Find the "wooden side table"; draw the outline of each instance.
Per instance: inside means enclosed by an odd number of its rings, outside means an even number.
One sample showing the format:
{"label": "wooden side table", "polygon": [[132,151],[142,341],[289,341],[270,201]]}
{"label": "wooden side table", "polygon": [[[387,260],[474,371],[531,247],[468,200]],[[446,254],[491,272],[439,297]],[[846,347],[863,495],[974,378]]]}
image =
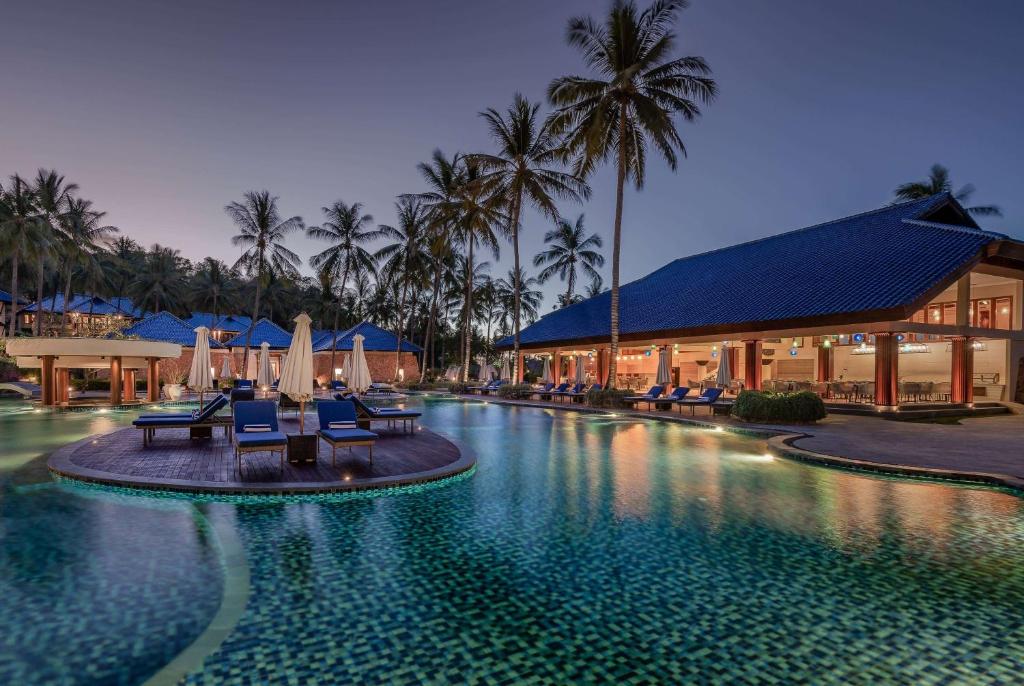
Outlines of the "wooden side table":
{"label": "wooden side table", "polygon": [[318,436],[315,434],[288,434],[287,438],[288,444],[287,458],[289,463],[294,464],[302,464],[315,463],[318,451]]}

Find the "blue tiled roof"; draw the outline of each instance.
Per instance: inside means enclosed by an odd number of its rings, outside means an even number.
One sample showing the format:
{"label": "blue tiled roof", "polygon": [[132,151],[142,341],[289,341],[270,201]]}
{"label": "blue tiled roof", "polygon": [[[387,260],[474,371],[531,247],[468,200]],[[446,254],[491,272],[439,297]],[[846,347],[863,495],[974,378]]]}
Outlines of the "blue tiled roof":
{"label": "blue tiled roof", "polygon": [[[351,351],[353,346],[353,337],[357,334],[362,334],[364,338],[364,351],[395,351],[397,338],[394,333],[365,321],[347,330],[338,332],[337,351]],[[313,352],[328,352],[332,349],[333,335],[331,330],[321,330],[313,332]],[[403,338],[401,350],[405,352],[417,353],[422,351],[421,347]]]}
{"label": "blue tiled roof", "polygon": [[[272,349],[287,349],[291,343],[291,333],[283,329],[266,318],[261,318],[252,328],[251,347],[260,347],[261,343],[266,341]],[[230,339],[223,345],[230,347],[244,348],[246,342],[246,336],[248,328]]]}
{"label": "blue tiled roof", "polygon": [[228,315],[221,314],[216,318],[213,313],[199,312],[193,312],[190,318],[186,319],[186,323],[195,326],[205,325],[212,330],[217,329],[231,333],[235,333],[246,330],[251,324],[251,318],[245,316],[228,314]]}
{"label": "blue tiled roof", "polygon": [[[677,260],[620,288],[620,335],[637,339],[664,333],[756,330],[768,324],[812,317],[849,316],[885,311],[909,316],[919,300],[978,256],[983,246],[1007,237],[975,228],[922,221],[943,208],[963,211],[947,193],[901,204]],[[610,291],[551,313],[521,331],[521,345],[607,340],[610,328]],[[512,346],[511,336],[497,342],[504,349]]]}
{"label": "blue tiled roof", "polygon": [[7,303],[11,303],[12,301],[11,295],[7,292],[3,290],[0,290],[0,302]]}
{"label": "blue tiled roof", "polygon": [[[70,306],[66,308],[67,313],[76,312],[80,314],[86,314],[90,312],[95,315],[115,315],[119,314],[134,318],[139,318],[143,316],[141,310],[135,307],[130,299],[126,297],[112,297],[108,298],[79,294],[73,294],[70,299]],[[65,302],[63,294],[59,293],[43,299],[42,310],[59,314],[65,311]],[[39,304],[34,302],[23,308],[23,312],[33,313],[39,311]]]}
{"label": "blue tiled roof", "polygon": [[[169,312],[162,311],[145,318],[124,330],[124,335],[135,336],[147,340],[174,343],[184,346],[191,347],[195,346],[196,336],[194,328]],[[211,348],[222,348],[220,344],[211,337],[209,340]]]}

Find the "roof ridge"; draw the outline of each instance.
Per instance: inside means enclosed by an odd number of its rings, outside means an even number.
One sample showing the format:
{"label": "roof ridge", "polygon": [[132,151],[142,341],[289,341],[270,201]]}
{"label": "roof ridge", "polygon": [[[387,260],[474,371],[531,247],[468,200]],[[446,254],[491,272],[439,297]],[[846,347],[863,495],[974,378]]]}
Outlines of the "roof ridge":
{"label": "roof ridge", "polygon": [[943,229],[957,232],[958,233],[979,234],[986,235],[995,239],[1008,239],[1009,236],[1001,233],[970,227],[936,222],[918,219],[907,219],[905,218],[900,221],[903,223],[923,226],[925,227]]}

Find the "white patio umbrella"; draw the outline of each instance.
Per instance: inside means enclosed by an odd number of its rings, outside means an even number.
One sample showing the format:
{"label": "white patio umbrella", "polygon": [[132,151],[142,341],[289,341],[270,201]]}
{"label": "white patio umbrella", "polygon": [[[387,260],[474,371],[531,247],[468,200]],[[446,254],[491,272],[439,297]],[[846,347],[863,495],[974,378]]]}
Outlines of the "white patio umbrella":
{"label": "white patio umbrella", "polygon": [[280,379],[280,376],[283,372],[284,366],[286,363],[287,357],[287,353],[282,353],[279,360],[278,375],[278,379]]}
{"label": "white patio umbrella", "polygon": [[231,354],[229,353],[224,356],[224,357],[221,369],[220,378],[225,379],[232,377],[231,364]]}
{"label": "white patio umbrella", "polygon": [[552,382],[551,373],[551,362],[550,357],[546,356],[545,355],[543,365],[542,378],[543,382],[548,383]]}
{"label": "white patio umbrella", "polygon": [[671,383],[671,371],[670,354],[667,347],[662,347],[659,351],[659,358],[658,369],[656,379],[656,383],[663,385]]}
{"label": "white patio umbrella", "polygon": [[343,360],[341,370],[341,379],[345,381],[347,386],[349,377],[351,376],[352,365],[351,364],[351,357],[349,353],[345,353],[343,356]]}
{"label": "white patio umbrella", "polygon": [[200,408],[202,408],[204,391],[212,389],[213,385],[213,375],[211,369],[209,341],[209,329],[204,326],[200,326],[195,329],[196,339],[190,372],[187,385],[199,394]]}
{"label": "white patio umbrella", "polygon": [[577,355],[575,358],[575,384],[583,384],[585,381],[585,358],[581,355]]}
{"label": "white patio umbrella", "polygon": [[256,351],[250,350],[246,364],[245,375],[244,379],[253,380],[257,379],[257,356]]}
{"label": "white patio umbrella", "polygon": [[448,367],[445,373],[445,378],[449,381],[455,382],[458,378],[459,371],[458,367],[453,365]]}
{"label": "white patio umbrella", "polygon": [[363,341],[365,337],[361,334],[356,334],[353,338],[353,347],[350,378],[347,381],[349,388],[357,393],[365,392],[369,387],[372,382],[370,373],[363,349]]}
{"label": "white patio umbrella", "polygon": [[500,373],[500,378],[504,380],[511,380],[511,373],[510,371],[508,357],[504,355]]}
{"label": "white patio umbrella", "polygon": [[282,371],[278,390],[300,404],[299,418],[300,422],[300,433],[304,433],[304,408],[305,402],[312,400],[314,387],[313,362],[310,328],[311,319],[304,311],[294,319],[296,325],[287,355],[283,357]]}
{"label": "white patio umbrella", "polygon": [[716,386],[720,388],[727,388],[731,381],[732,372],[730,368],[729,359],[729,347],[723,345],[719,355],[719,364],[716,377]]}
{"label": "white patio umbrella", "polygon": [[261,343],[259,356],[257,376],[256,380],[257,386],[264,389],[264,393],[270,387],[273,382],[273,375],[270,362],[269,347],[269,343],[265,341]]}

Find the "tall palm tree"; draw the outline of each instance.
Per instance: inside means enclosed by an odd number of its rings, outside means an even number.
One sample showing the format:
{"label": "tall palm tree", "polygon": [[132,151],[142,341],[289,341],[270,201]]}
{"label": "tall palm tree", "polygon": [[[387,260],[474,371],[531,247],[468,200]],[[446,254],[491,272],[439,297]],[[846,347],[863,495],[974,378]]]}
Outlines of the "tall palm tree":
{"label": "tall palm tree", "polygon": [[36,296],[37,308],[35,323],[35,336],[42,336],[43,310],[43,288],[46,261],[55,256],[57,249],[57,238],[60,233],[62,224],[61,220],[68,207],[71,197],[78,189],[77,184],[65,183],[65,178],[55,170],[38,169],[34,187],[43,224],[39,242],[34,248],[37,276],[37,292]]}
{"label": "tall palm tree", "polygon": [[549,247],[535,256],[533,262],[535,267],[545,267],[538,275],[539,283],[545,283],[555,275],[568,284],[563,302],[570,305],[574,300],[574,292],[579,272],[591,279],[600,278],[597,268],[602,267],[604,263],[604,257],[597,249],[602,248],[602,240],[597,233],[586,236],[584,226],[584,215],[580,214],[574,225],[563,219],[556,221],[556,228],[547,232],[544,237],[544,241]]}
{"label": "tall palm tree", "polygon": [[515,297],[518,293],[520,300],[521,314],[528,325],[536,320],[543,297],[542,293],[537,287],[540,283],[537,278],[528,276],[522,268],[518,277],[519,289],[515,288],[516,276],[510,269],[507,278],[500,278],[495,281],[495,297],[501,309],[499,317],[499,327],[502,334],[508,334],[514,308]]}
{"label": "tall palm tree", "polygon": [[230,299],[234,292],[231,273],[226,264],[212,257],[207,257],[197,266],[193,280],[193,285],[191,289],[195,296],[194,304],[202,308],[209,306],[212,308],[213,319],[212,326],[216,325],[220,318],[221,306],[225,304],[225,299]]}
{"label": "tall palm tree", "polygon": [[154,313],[163,310],[180,311],[185,301],[186,288],[184,264],[178,250],[154,244],[145,256],[143,266],[130,288],[134,304],[144,311],[150,307]]}
{"label": "tall palm tree", "polygon": [[[963,205],[968,205],[971,196],[975,191],[975,187],[971,184],[964,185],[954,192],[948,168],[935,163],[930,170],[928,178],[924,181],[912,182],[902,184],[894,190],[897,201],[907,201],[921,199],[940,193],[946,192],[951,193],[956,200]],[[969,213],[978,216],[1002,216],[1001,207],[994,205],[981,205],[977,206],[964,207]]]}
{"label": "tall palm tree", "polygon": [[[425,340],[432,349],[439,314],[442,283],[446,272],[450,274],[454,268],[454,242],[452,236],[455,227],[456,215],[451,209],[459,184],[459,176],[457,170],[457,156],[449,160],[440,149],[435,149],[429,163],[418,163],[417,168],[427,185],[429,190],[414,196],[423,202],[426,208],[429,225],[429,246],[433,283]],[[424,363],[421,370],[421,382],[425,379],[428,365]],[[434,360],[433,350],[430,355],[425,354],[424,359]]]}
{"label": "tall palm tree", "polygon": [[600,294],[604,290],[603,279],[600,274],[596,274],[591,280],[586,289],[586,298],[594,297]]}
{"label": "tall palm tree", "polygon": [[401,285],[397,315],[397,339],[394,380],[397,381],[401,364],[401,345],[404,330],[407,298],[410,286],[421,283],[421,277],[430,261],[427,244],[429,225],[426,208],[418,200],[408,197],[402,197],[396,204],[398,219],[398,226],[379,225],[378,230],[381,237],[393,241],[377,251],[374,258],[382,265],[382,271]]}
{"label": "tall palm tree", "polygon": [[89,259],[113,234],[118,232],[118,227],[102,224],[106,213],[94,210],[92,201],[79,198],[70,198],[66,212],[62,215],[61,256],[65,272],[64,303],[61,316],[60,328],[64,333],[71,298],[72,278],[76,268],[81,270],[88,266]]}
{"label": "tall palm tree", "polygon": [[312,257],[309,262],[314,269],[326,271],[334,280],[339,278],[337,306],[335,310],[331,354],[330,369],[334,371],[341,302],[349,276],[361,270],[372,271],[375,267],[374,257],[363,245],[379,237],[379,232],[372,228],[373,216],[363,213],[363,206],[358,202],[348,205],[339,200],[330,206],[321,208],[326,220],[320,225],[307,228],[307,237],[330,242],[330,247]]}
{"label": "tall palm tree", "polygon": [[232,237],[232,244],[243,248],[243,253],[233,268],[243,267],[250,275],[255,275],[255,294],[252,319],[253,326],[248,327],[241,369],[247,369],[248,355],[251,347],[252,331],[259,316],[262,281],[266,278],[268,266],[284,274],[297,273],[297,266],[300,262],[299,256],[284,246],[283,241],[288,234],[305,227],[301,216],[295,216],[282,220],[277,204],[278,198],[264,190],[259,192],[253,191],[245,193],[243,202],[232,202],[225,206],[225,211],[239,229],[239,233]]}
{"label": "tall palm tree", "polygon": [[[7,335],[12,337],[16,330],[16,316],[19,299],[18,285],[19,263],[22,256],[30,252],[35,242],[43,231],[43,222],[39,214],[38,200],[33,188],[25,179],[16,174],[10,177],[10,182],[7,188],[0,186],[0,193],[4,207],[0,229],[0,240],[4,252],[10,256],[11,266],[11,291],[12,303],[10,308]],[[38,311],[37,318],[42,314]]]}
{"label": "tall palm tree", "polygon": [[101,257],[105,269],[109,274],[115,296],[119,298],[125,295],[130,284],[142,268],[145,257],[145,250],[136,242],[127,236],[120,236],[110,242],[109,249]]}
{"label": "tall palm tree", "polygon": [[[554,221],[559,217],[554,198],[567,199],[578,202],[589,196],[590,188],[578,177],[554,168],[559,159],[560,143],[547,122],[538,122],[539,104],[531,104],[522,94],[516,93],[511,107],[503,114],[490,107],[480,114],[486,120],[492,137],[498,148],[496,155],[474,155],[486,173],[483,181],[495,184],[495,190],[501,197],[509,218],[508,232],[511,236],[514,259],[512,274],[517,277],[520,273],[519,230],[524,203],[528,203]],[[519,379],[520,301],[521,284],[515,283],[514,325],[513,378]]]}
{"label": "tall palm tree", "polygon": [[642,13],[632,1],[615,0],[602,25],[590,17],[575,17],[568,22],[567,43],[581,51],[585,62],[596,76],[566,76],[555,79],[548,88],[548,99],[557,108],[551,119],[552,130],[563,136],[567,154],[573,156],[575,174],[585,178],[599,163],[614,159],[617,167],[616,202],[613,242],[610,322],[609,388],[615,384],[619,331],[619,274],[624,186],[630,178],[638,190],[644,184],[647,149],[653,146],[674,171],[680,154],[685,155],[685,146],[677,130],[674,117],[693,120],[700,115],[699,103],[711,102],[718,88],[709,75],[710,69],[703,57],[670,58],[676,44],[673,28],[678,12],[686,6],[685,0],[657,0]]}

